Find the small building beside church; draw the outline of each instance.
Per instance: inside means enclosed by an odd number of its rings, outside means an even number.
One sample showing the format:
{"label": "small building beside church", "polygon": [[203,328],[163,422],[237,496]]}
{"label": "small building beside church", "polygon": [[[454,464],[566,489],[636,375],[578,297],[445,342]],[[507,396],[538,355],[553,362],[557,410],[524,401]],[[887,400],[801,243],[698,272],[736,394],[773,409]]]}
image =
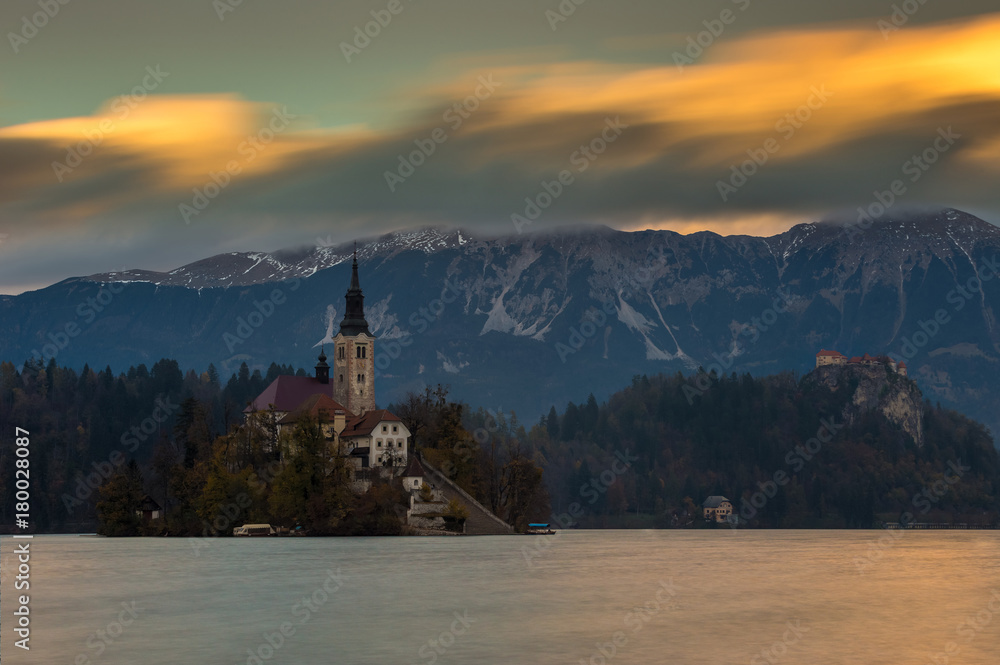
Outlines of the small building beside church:
{"label": "small building beside church", "polygon": [[420,490],[425,482],[424,477],[426,473],[418,458],[414,454],[411,458],[406,468],[402,474],[403,485],[404,489],[411,492]]}

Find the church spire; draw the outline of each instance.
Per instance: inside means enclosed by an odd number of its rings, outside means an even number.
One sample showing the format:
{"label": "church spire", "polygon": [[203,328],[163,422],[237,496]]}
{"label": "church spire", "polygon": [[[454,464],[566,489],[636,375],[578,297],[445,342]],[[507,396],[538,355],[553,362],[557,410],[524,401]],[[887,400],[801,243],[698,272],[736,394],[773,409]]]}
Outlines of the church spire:
{"label": "church spire", "polygon": [[360,285],[358,270],[356,242],[352,266],[352,274],[350,286],[345,296],[346,304],[345,314],[340,326],[340,332],[346,336],[355,336],[362,332],[371,336],[364,312],[364,297]]}
{"label": "church spire", "polygon": [[326,362],[327,358],[325,354],[325,345],[321,345],[321,352],[318,358],[318,362],[315,368],[316,372],[316,378],[320,383],[327,384],[329,381],[329,366]]}
{"label": "church spire", "polygon": [[360,284],[357,250],[355,245],[350,286],[345,294],[346,308],[339,332],[334,339],[335,344],[331,382],[333,386],[333,398],[353,414],[359,416],[375,409],[374,392],[374,349],[375,341],[365,317],[364,298]]}
{"label": "church spire", "polygon": [[361,291],[359,281],[358,271],[357,252],[356,241],[353,255],[352,274],[352,278],[349,291]]}

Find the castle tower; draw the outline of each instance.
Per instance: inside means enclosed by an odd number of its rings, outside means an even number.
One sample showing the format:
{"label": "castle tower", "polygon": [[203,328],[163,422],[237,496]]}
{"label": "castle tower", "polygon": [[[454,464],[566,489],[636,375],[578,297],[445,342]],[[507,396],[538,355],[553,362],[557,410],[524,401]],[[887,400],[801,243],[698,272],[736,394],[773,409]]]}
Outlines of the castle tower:
{"label": "castle tower", "polygon": [[374,338],[369,331],[364,312],[364,298],[359,282],[357,258],[355,249],[352,270],[351,284],[345,296],[346,304],[345,314],[340,326],[340,331],[334,340],[333,373],[334,389],[333,398],[355,415],[361,415],[375,409],[374,389]]}

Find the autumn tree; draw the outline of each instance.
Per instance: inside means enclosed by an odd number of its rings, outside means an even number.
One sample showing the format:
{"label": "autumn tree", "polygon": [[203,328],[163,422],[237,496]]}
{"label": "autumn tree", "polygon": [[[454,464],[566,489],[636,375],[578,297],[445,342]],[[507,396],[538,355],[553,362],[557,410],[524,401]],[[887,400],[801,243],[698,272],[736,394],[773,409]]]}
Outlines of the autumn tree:
{"label": "autumn tree", "polygon": [[154,449],[150,467],[153,472],[155,480],[153,484],[154,490],[166,514],[168,505],[171,479],[178,462],[178,452],[173,443],[163,435]]}
{"label": "autumn tree", "polygon": [[141,524],[140,513],[144,496],[142,473],[134,460],[130,460],[127,465],[112,475],[99,489],[100,501],[96,504],[100,522],[97,533],[107,536],[134,536],[139,534]]}
{"label": "autumn tree", "polygon": [[174,439],[179,449],[183,451],[183,458],[184,466],[189,469],[193,467],[197,459],[207,457],[212,440],[211,426],[208,419],[208,413],[202,404],[193,397],[189,397],[182,402],[174,428]]}
{"label": "autumn tree", "polygon": [[330,533],[337,527],[349,508],[352,498],[347,461],[340,453],[329,449],[321,421],[314,417],[302,417],[296,425],[291,436],[291,444],[285,464],[274,480],[268,504],[272,514],[279,524],[290,526],[297,524],[306,525],[313,533]]}

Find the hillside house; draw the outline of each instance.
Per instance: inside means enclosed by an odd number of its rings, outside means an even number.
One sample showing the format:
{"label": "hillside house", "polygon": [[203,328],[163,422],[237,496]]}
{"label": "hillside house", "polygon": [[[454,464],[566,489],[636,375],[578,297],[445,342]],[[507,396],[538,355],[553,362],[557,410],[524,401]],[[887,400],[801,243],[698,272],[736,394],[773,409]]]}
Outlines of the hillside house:
{"label": "hillside house", "polygon": [[713,495],[708,497],[703,504],[703,516],[705,520],[721,523],[726,522],[729,516],[733,511],[732,503],[724,496]]}
{"label": "hillside house", "polygon": [[143,522],[148,522],[152,520],[158,519],[163,515],[163,511],[161,507],[153,498],[148,495],[144,496],[144,497],[139,510],[136,512]]}

